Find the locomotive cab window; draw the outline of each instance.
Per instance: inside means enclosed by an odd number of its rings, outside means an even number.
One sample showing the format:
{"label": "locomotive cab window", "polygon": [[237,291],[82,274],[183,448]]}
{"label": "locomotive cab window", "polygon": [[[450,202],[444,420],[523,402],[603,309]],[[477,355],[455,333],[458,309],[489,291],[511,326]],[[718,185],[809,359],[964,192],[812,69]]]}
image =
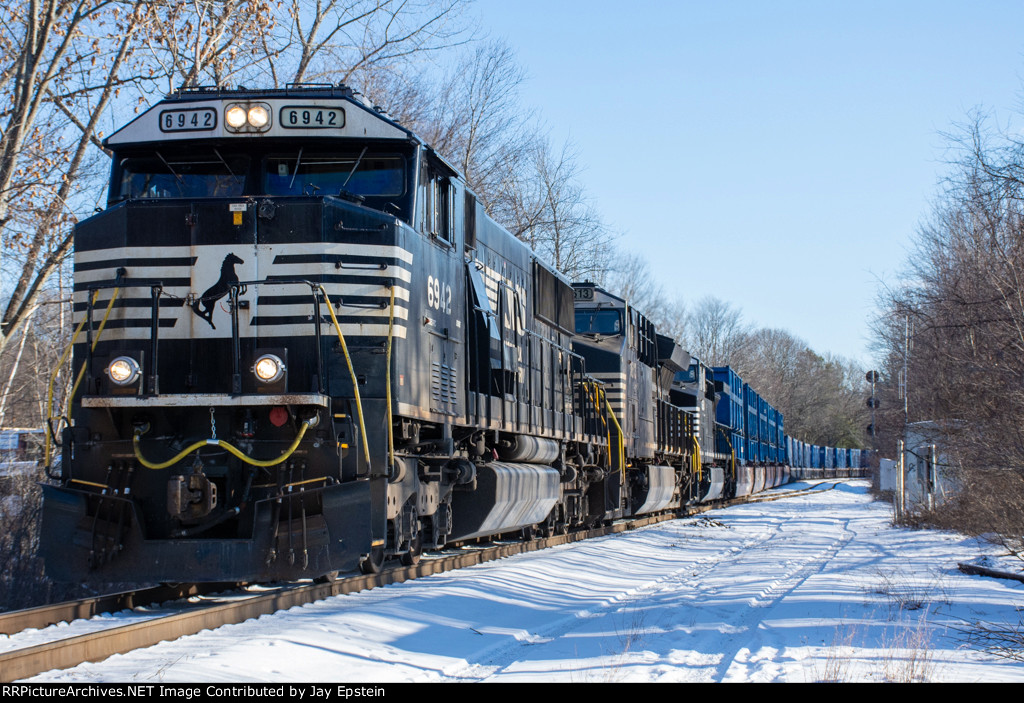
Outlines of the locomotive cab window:
{"label": "locomotive cab window", "polygon": [[450,244],[454,244],[454,235],[452,197],[452,186],[449,176],[433,163],[425,163],[421,176],[421,191],[423,203],[422,231],[432,237]]}
{"label": "locomotive cab window", "polygon": [[399,155],[370,153],[366,149],[343,153],[325,153],[308,149],[298,149],[288,154],[274,154],[266,159],[264,191],[269,195],[287,196],[316,195],[335,195],[345,193],[366,197],[400,197],[405,191],[405,159]]}
{"label": "locomotive cab window", "polygon": [[226,154],[217,149],[208,149],[198,152],[184,153],[168,150],[166,154],[159,150],[150,155],[127,157],[120,162],[120,179],[117,190],[119,198],[184,198],[207,197],[235,197],[243,194],[250,158],[240,155]]}
{"label": "locomotive cab window", "polygon": [[600,310],[596,309],[576,309],[575,314],[575,328],[577,334],[610,335],[618,335],[622,333],[622,321],[620,311],[613,309]]}
{"label": "locomotive cab window", "polygon": [[687,370],[677,372],[674,378],[675,382],[684,383],[697,383],[697,369],[696,365],[691,364]]}

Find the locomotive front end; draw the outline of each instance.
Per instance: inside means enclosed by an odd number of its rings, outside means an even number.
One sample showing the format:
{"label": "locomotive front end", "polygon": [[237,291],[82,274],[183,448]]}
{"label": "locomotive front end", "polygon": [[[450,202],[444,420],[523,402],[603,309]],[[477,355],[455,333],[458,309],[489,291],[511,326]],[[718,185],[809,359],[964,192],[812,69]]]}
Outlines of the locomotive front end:
{"label": "locomotive front end", "polygon": [[74,307],[79,333],[74,343],[73,370],[78,377],[67,403],[60,482],[44,487],[43,552],[49,574],[60,580],[125,581],[257,581],[318,576],[354,568],[386,540],[386,519],[380,508],[388,479],[388,384],[391,344],[405,337],[412,255],[404,244],[412,211],[417,145],[409,133],[354,99],[350,90],[337,88],[316,91],[188,92],[161,102],[107,140],[115,155],[107,209],[76,227]]}

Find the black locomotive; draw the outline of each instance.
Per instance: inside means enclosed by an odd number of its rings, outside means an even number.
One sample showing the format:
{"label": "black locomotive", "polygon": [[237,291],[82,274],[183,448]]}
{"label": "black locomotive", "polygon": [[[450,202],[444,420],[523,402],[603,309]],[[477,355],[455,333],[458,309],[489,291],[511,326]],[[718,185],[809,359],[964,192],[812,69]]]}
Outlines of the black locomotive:
{"label": "black locomotive", "polygon": [[171,95],[105,140],[114,154],[107,208],[76,227],[74,306],[80,332],[74,344],[73,368],[81,373],[70,401],[59,480],[44,487],[43,550],[49,574],[64,581],[256,581],[320,576],[357,567],[374,572],[388,557],[412,564],[424,548],[504,533],[551,533],[727,495],[735,483],[736,460],[713,450],[714,408],[678,380],[695,362],[637,311],[594,285],[571,283],[488,217],[457,171],[420,139],[344,87],[300,87],[278,90],[193,89]]}

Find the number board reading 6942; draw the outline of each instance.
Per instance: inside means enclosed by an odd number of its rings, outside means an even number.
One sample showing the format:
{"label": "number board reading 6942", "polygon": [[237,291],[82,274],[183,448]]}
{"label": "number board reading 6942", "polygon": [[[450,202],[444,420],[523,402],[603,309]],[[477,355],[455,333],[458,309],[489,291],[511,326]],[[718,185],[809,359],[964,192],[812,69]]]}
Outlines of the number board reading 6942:
{"label": "number board reading 6942", "polygon": [[345,127],[345,112],[340,108],[334,108],[303,106],[286,106],[281,109],[280,116],[280,123],[282,127],[292,129],[305,129],[338,128]]}
{"label": "number board reading 6942", "polygon": [[159,118],[159,125],[162,132],[207,131],[217,127],[217,113],[215,109],[209,108],[169,110],[161,111]]}

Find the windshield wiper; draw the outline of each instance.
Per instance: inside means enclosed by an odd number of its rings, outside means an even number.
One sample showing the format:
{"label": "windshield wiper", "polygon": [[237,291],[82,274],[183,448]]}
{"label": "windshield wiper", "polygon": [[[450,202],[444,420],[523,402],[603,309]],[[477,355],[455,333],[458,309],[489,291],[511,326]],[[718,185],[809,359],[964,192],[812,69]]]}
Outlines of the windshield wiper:
{"label": "windshield wiper", "polygon": [[345,189],[356,170],[360,164],[362,159],[366,152],[368,148],[364,146],[352,169],[348,175],[345,181],[341,186],[341,189]]}
{"label": "windshield wiper", "polygon": [[186,186],[186,183],[182,177],[174,171],[170,164],[162,155],[157,149],[155,152],[156,154],[167,168],[170,173],[174,176],[182,188],[183,190]]}
{"label": "windshield wiper", "polygon": [[296,163],[294,168],[292,177],[288,187],[289,192],[292,189],[295,179],[298,173],[301,162],[301,158],[303,151],[304,147],[300,147],[298,154]]}
{"label": "windshield wiper", "polygon": [[214,152],[220,160],[227,170],[230,176],[234,179],[237,184],[241,185],[242,179],[235,175],[228,163],[223,157],[220,153],[218,149],[214,148]]}

